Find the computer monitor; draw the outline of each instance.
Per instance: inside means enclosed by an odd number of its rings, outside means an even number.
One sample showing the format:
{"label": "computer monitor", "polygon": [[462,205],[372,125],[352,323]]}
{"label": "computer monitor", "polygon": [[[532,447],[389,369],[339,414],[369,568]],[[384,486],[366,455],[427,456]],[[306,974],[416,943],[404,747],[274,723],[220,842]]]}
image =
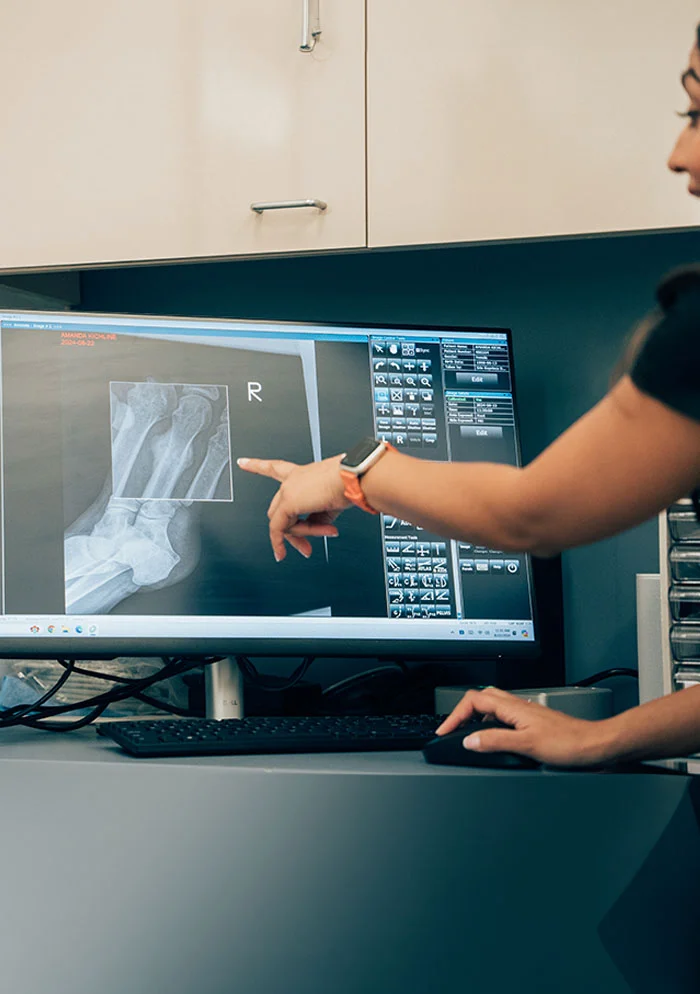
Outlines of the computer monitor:
{"label": "computer monitor", "polygon": [[367,434],[389,439],[396,448],[422,459],[518,463],[520,458],[510,335],[506,329],[349,325],[174,318],[42,311],[0,313],[2,478],[0,656],[100,658],[123,655],[328,655],[412,659],[536,659],[541,649],[529,556],[447,539],[389,515],[373,516],[353,508],[340,517],[338,539],[317,540],[309,561],[292,551],[277,564],[269,544],[266,510],[277,484],[238,469],[239,456],[273,457],[303,463],[341,452]]}

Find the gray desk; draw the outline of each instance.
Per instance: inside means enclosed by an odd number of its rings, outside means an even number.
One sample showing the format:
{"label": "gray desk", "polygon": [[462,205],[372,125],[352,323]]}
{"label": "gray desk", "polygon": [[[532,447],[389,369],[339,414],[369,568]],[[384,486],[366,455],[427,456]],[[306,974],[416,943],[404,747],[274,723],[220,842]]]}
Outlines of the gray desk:
{"label": "gray desk", "polygon": [[13,730],[0,738],[0,911],[0,967],[3,991],[13,994],[359,994],[498,994],[515,991],[542,994],[671,994],[698,990],[692,944],[700,932],[700,842],[693,794],[698,781],[682,775],[492,772],[430,767],[415,753],[157,761],[131,760],[91,730],[60,736]]}

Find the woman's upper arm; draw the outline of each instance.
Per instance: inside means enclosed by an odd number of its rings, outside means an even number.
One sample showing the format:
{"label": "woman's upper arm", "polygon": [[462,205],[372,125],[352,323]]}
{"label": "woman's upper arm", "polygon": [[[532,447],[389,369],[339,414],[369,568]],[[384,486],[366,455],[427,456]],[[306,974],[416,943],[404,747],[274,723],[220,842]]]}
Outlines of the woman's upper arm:
{"label": "woman's upper arm", "polygon": [[535,532],[541,531],[544,540],[539,551],[546,552],[601,539],[648,519],[674,500],[689,493],[700,481],[700,423],[646,394],[625,375],[600,403],[580,419],[525,469],[523,476],[523,499],[536,521]]}

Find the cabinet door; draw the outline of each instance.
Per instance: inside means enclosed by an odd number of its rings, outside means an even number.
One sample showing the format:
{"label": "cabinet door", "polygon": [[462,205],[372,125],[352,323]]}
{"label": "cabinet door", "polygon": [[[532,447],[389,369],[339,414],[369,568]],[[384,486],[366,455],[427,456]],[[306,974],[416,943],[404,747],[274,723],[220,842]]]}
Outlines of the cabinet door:
{"label": "cabinet door", "polygon": [[700,207],[686,194],[686,181],[667,172],[666,160],[681,126],[673,112],[688,105],[679,83],[699,16],[696,0],[588,0],[584,5],[554,0],[432,0],[403,0],[399,14],[395,0],[368,0],[368,162],[369,244],[373,246],[466,241],[700,225]]}
{"label": "cabinet door", "polygon": [[[321,36],[313,53],[300,52],[303,0],[117,0],[111,4],[83,0],[26,0],[4,5],[0,19],[0,53],[6,96],[0,103],[2,224],[0,228],[0,269],[323,249],[365,245],[364,66],[364,0],[322,0]],[[309,208],[254,214],[249,207],[253,201],[294,201],[317,198],[329,205],[324,212]]]}

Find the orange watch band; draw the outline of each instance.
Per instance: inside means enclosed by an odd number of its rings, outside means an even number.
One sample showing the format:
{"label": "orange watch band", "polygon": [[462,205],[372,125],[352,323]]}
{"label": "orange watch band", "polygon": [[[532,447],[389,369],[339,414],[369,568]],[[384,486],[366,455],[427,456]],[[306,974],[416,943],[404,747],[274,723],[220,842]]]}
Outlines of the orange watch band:
{"label": "orange watch band", "polygon": [[[359,476],[347,470],[341,468],[340,473],[344,486],[344,496],[354,504],[363,510],[367,512],[375,515],[379,513],[368,503],[362,488]],[[384,444],[384,451],[396,451],[395,447],[386,441]]]}
{"label": "orange watch band", "polygon": [[346,470],[341,470],[340,474],[344,484],[344,496],[354,504],[369,513],[376,515],[378,512],[367,502],[358,476]]}

